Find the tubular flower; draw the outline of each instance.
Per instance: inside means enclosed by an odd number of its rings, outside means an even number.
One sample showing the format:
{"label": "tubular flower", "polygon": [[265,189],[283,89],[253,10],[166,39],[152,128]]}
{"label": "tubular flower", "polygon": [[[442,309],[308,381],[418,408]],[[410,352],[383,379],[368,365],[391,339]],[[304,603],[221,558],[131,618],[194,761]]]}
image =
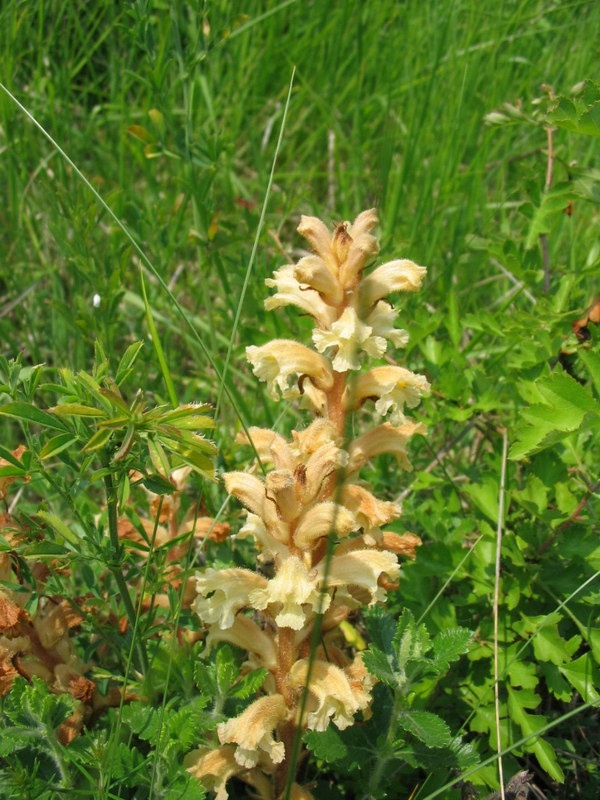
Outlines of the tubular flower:
{"label": "tubular flower", "polygon": [[264,751],[275,765],[285,758],[284,743],[275,741],[272,731],[286,718],[288,711],[284,699],[279,693],[269,697],[263,697],[257,700],[248,707],[237,717],[220,724],[217,728],[219,739],[222,744],[235,742],[238,746],[234,753],[235,761],[243,767],[248,768],[254,767],[257,763],[259,758],[259,751]]}
{"label": "tubular flower", "polygon": [[[379,249],[373,230],[378,221],[374,209],[362,212],[353,222],[340,222],[331,230],[316,217],[302,217],[298,230],[312,250],[293,265],[282,266],[266,284],[276,291],[265,303],[267,310],[292,304],[314,319],[311,347],[284,339],[246,348],[248,360],[274,400],[299,400],[312,410],[313,420],[303,429],[292,431],[289,439],[281,433],[255,427],[237,435],[236,442],[252,447],[251,462],[258,456],[265,476],[258,478],[254,462],[247,471],[224,474],[225,489],[245,507],[248,516],[235,538],[250,538],[257,549],[257,572],[236,567],[203,570],[197,578],[198,596],[193,607],[207,627],[206,652],[217,642],[229,642],[247,652],[243,671],[264,667],[268,672],[258,697],[237,717],[219,724],[214,762],[206,751],[196,751],[187,769],[207,786],[223,793],[228,775],[246,781],[261,798],[280,797],[285,785],[293,785],[292,797],[310,799],[310,793],[293,782],[287,748],[305,728],[323,732],[331,722],[341,730],[369,716],[374,681],[359,656],[354,658],[339,627],[360,607],[385,601],[387,592],[394,590],[400,571],[399,558],[413,558],[421,541],[415,534],[390,532],[384,527],[401,516],[401,504],[375,497],[361,481],[361,469],[382,453],[393,453],[402,469],[411,470],[408,449],[412,435],[425,432],[423,424],[405,416],[429,391],[428,379],[401,366],[365,366],[369,359],[379,359],[390,347],[403,348],[409,333],[395,326],[398,311],[384,298],[393,292],[418,290],[426,270],[403,258],[368,270]],[[353,438],[346,435],[350,415],[372,399],[385,421]],[[311,653],[311,638],[319,614],[327,643]],[[300,711],[304,688],[309,692],[305,715]]]}
{"label": "tubular flower", "polygon": [[347,391],[345,399],[349,406],[357,409],[367,398],[376,398],[375,408],[382,416],[391,411],[390,418],[393,425],[401,425],[407,421],[403,412],[405,406],[412,408],[419,404],[421,397],[430,392],[430,385],[424,376],[413,373],[402,367],[388,366],[374,368],[360,375],[351,389]]}
{"label": "tubular flower", "polygon": [[[333,383],[332,371],[327,361],[303,345],[289,340],[274,340],[261,347],[250,346],[246,349],[246,353],[257,377],[266,380],[271,397],[275,400],[279,399],[278,390],[285,399],[292,399],[300,395],[300,389],[297,385],[299,379],[309,378],[317,389],[325,390],[330,389]],[[296,379],[293,385],[292,379]]]}

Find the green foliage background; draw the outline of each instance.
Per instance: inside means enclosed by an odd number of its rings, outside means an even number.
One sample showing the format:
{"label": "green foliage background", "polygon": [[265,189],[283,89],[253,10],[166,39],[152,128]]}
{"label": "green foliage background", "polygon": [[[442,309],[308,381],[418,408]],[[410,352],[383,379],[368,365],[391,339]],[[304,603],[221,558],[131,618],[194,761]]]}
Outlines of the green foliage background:
{"label": "green foliage background", "polygon": [[[595,75],[599,10],[594,2],[388,0],[184,1],[93,2],[9,0],[0,8],[2,82],[76,164],[135,238],[172,295],[145,269],[145,302],[140,255],[64,158],[5,93],[0,93],[1,268],[0,334],[4,359],[21,358],[22,371],[3,362],[4,399],[53,407],[57,367],[93,371],[101,348],[114,375],[128,345],[146,341],[124,386],[131,398],[138,388],[155,403],[202,401],[215,404],[218,469],[243,468],[248,455],[232,443],[242,423],[290,431],[298,412],[270,401],[244,361],[244,347],[275,337],[305,337],[304,321],[289,313],[264,313],[265,278],[296,250],[298,215],[310,212],[332,223],[377,205],[381,218],[382,258],[404,256],[430,267],[424,291],[402,301],[401,324],[412,333],[405,363],[430,377],[435,391],[418,413],[431,432],[413,445],[414,473],[406,475],[384,457],[369,476],[376,494],[405,498],[402,525],[425,541],[389,606],[396,615],[404,606],[434,634],[460,627],[476,632],[470,652],[435,681],[422,680],[410,701],[418,710],[438,713],[470,742],[483,763],[495,753],[492,654],[492,599],[501,474],[506,465],[500,606],[501,730],[506,775],[528,768],[548,798],[597,798],[600,785],[594,769],[600,746],[594,677],[600,657],[600,633],[596,610],[600,556],[598,536],[599,331],[583,344],[569,332],[598,292],[600,172],[598,166],[599,96],[592,83],[572,94],[572,86]],[[152,699],[161,724],[147,736],[135,706],[105,718],[67,751],[45,734],[40,751],[19,745],[2,767],[6,797],[59,797],[61,780],[74,797],[199,797],[180,766],[183,756],[216,721],[201,699],[208,677],[193,676],[195,654],[172,650],[167,639],[152,651]],[[84,475],[75,447],[53,465],[54,484],[40,474],[26,487],[20,509],[90,522],[101,503],[98,484]],[[447,785],[463,766],[440,769],[396,753],[390,757],[380,798],[460,797],[467,790]],[[354,796],[323,753],[313,768],[317,797]],[[116,652],[104,678],[118,675],[127,658],[127,641],[92,625],[81,632],[81,651],[93,656],[92,632],[112,642]],[[32,728],[47,732],[68,707],[50,708],[37,684],[27,700]],[[100,549],[70,556],[74,582],[100,583]],[[483,795],[498,786],[494,759],[469,778]],[[217,514],[225,498],[222,487],[196,480],[210,513]],[[3,446],[14,447],[24,439],[12,415],[0,421]],[[205,559],[241,563],[248,555],[210,544]],[[102,773],[110,731],[120,754],[107,785]],[[293,68],[293,85],[270,192],[268,186]],[[547,190],[547,123],[553,122],[552,186]],[[6,730],[27,724],[11,706],[4,717]],[[29,444],[39,452],[48,437],[34,425]],[[43,535],[62,547],[62,530],[50,524]],[[553,118],[546,115],[553,94],[565,96]],[[484,116],[510,102],[492,126]],[[28,368],[45,363],[45,384]],[[173,298],[181,305],[198,336],[183,322]],[[238,512],[230,506],[225,513],[235,528]],[[516,743],[544,727],[544,737]],[[511,448],[507,463],[503,457],[504,435]],[[540,234],[548,250],[546,276]]]}

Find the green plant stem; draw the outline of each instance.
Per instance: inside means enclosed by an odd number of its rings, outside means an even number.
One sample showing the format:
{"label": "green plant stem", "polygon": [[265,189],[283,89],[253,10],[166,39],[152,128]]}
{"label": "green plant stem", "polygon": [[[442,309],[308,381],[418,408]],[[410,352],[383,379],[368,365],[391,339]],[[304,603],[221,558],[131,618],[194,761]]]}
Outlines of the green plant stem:
{"label": "green plant stem", "polygon": [[397,726],[397,722],[403,702],[403,695],[398,689],[394,693],[394,700],[384,747],[378,750],[377,759],[372,770],[369,785],[369,796],[372,796],[377,789],[381,780],[386,763],[389,761],[391,752],[396,734]]}
{"label": "green plant stem", "polygon": [[[118,533],[117,498],[112,474],[108,473],[104,478],[107,500],[109,534],[112,546],[113,556],[109,568],[115,579],[133,634],[136,627],[136,615],[135,608],[130,596],[128,588],[120,567],[121,563],[121,548]],[[136,644],[140,660],[140,665],[144,674],[147,672],[149,666],[146,652],[142,642],[138,640]]]}

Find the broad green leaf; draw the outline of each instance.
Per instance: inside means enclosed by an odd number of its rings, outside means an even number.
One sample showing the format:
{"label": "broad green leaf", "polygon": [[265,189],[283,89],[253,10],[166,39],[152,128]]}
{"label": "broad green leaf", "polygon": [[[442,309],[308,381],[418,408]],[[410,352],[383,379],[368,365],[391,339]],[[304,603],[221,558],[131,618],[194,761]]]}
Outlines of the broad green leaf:
{"label": "broad green leaf", "polygon": [[404,710],[398,717],[398,725],[404,730],[411,733],[428,746],[433,748],[449,746],[452,740],[451,732],[446,722],[437,715],[431,712],[414,710]]}
{"label": "broad green leaf", "polygon": [[4,447],[0,445],[0,458],[3,459],[11,464],[16,467],[21,468],[23,467],[20,461],[11,451]]}
{"label": "broad green leaf", "polygon": [[600,687],[600,678],[599,671],[593,660],[591,653],[587,652],[579,658],[568,664],[563,664],[559,666],[560,671],[569,682],[577,691],[585,701],[590,703],[596,706],[600,705],[600,695],[596,687]]}
{"label": "broad green leaf", "polygon": [[556,625],[546,625],[539,629],[532,640],[534,652],[537,659],[541,661],[549,661],[558,666],[570,661],[574,652],[578,649],[581,640],[581,636],[574,636],[571,640],[567,641],[560,636]]}
{"label": "broad green leaf", "polygon": [[324,732],[308,731],[303,736],[309,750],[314,753],[315,757],[329,763],[339,762],[347,756],[348,752],[348,747],[344,742],[339,731],[331,724]]}
{"label": "broad green leaf", "polygon": [[14,477],[18,477],[27,475],[27,471],[23,467],[19,467],[10,465],[0,467],[0,478]]}
{"label": "broad green leaf", "polygon": [[581,349],[578,353],[579,358],[582,360],[588,370],[597,394],[600,395],[600,354],[593,351]]}
{"label": "broad green leaf", "polygon": [[[511,719],[520,727],[524,736],[529,736],[536,733],[548,723],[544,716],[530,714],[525,711],[525,706],[523,702],[523,692],[516,692],[508,686],[508,707]],[[552,778],[560,783],[564,783],[564,774],[557,760],[553,749],[549,743],[540,738],[532,738],[523,745],[527,751],[534,753],[540,765]]]}
{"label": "broad green leaf", "polygon": [[19,402],[10,402],[0,407],[0,415],[9,416],[21,420],[34,423],[63,432],[67,430],[65,425],[58,419],[54,416],[30,404]]}

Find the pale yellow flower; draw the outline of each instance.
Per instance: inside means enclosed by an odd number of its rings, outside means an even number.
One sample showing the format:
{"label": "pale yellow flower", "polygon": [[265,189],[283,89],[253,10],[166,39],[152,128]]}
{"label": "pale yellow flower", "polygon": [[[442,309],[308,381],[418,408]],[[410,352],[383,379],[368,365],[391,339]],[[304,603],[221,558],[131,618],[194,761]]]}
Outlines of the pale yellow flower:
{"label": "pale yellow flower", "polygon": [[249,570],[240,568],[214,569],[209,567],[202,573],[196,574],[196,586],[198,594],[192,606],[193,609],[205,623],[217,623],[222,630],[231,627],[239,610],[249,605],[249,595],[255,590],[265,587],[268,579]]}
{"label": "pale yellow flower", "polygon": [[381,337],[373,336],[373,329],[359,318],[354,308],[348,306],[338,320],[331,325],[329,331],[315,328],[312,335],[314,344],[318,352],[322,353],[329,348],[337,348],[332,363],[335,372],[343,372],[360,369],[360,353],[364,352],[373,357],[379,357],[386,350],[386,341]]}
{"label": "pale yellow flower", "polygon": [[300,630],[306,622],[306,612],[303,606],[310,606],[316,613],[327,608],[330,601],[329,595],[322,595],[315,580],[311,577],[302,561],[295,556],[289,556],[281,561],[275,577],[270,580],[264,588],[259,588],[251,594],[250,601],[254,609],[263,610],[274,604],[277,610],[275,621],[278,626]]}
{"label": "pale yellow flower", "polygon": [[349,230],[350,236],[354,239],[363,234],[368,233],[377,225],[378,221],[377,213],[375,207],[362,212],[356,217]]}
{"label": "pale yellow flower", "polygon": [[270,561],[278,557],[283,557],[289,552],[287,546],[283,543],[279,541],[269,533],[261,518],[257,515],[248,512],[245,524],[241,528],[235,538],[245,538],[252,537],[260,551],[257,557],[259,561]]}
{"label": "pale yellow flower", "polygon": [[355,288],[359,281],[362,272],[369,260],[377,254],[379,250],[379,246],[376,238],[367,233],[360,233],[353,239],[348,251],[347,256],[340,268],[339,273],[339,279],[340,283],[345,290],[350,290]]}
{"label": "pale yellow flower", "polygon": [[332,441],[320,447],[308,458],[307,463],[296,469],[296,476],[299,486],[298,490],[301,501],[305,504],[313,502],[324,487],[325,481],[339,469],[347,465],[348,461],[348,453],[340,448]]}
{"label": "pale yellow flower", "polygon": [[343,506],[331,501],[327,501],[318,504],[307,510],[298,523],[294,536],[294,540],[297,546],[303,550],[312,548],[322,538],[334,533],[339,537],[343,537],[358,529],[359,525],[352,512]]}
{"label": "pale yellow flower", "polygon": [[353,550],[353,551],[339,555],[334,554],[328,566],[323,559],[317,567],[320,583],[326,582],[327,588],[351,586],[356,586],[365,589],[370,595],[369,606],[386,598],[385,590],[378,585],[379,578],[385,574],[392,580],[399,574],[400,568],[396,557],[393,553],[369,549]]}
{"label": "pale yellow flower", "polygon": [[325,391],[329,390],[333,384],[333,374],[328,362],[323,357],[301,344],[288,340],[274,340],[260,347],[252,346],[246,348],[246,354],[256,376],[260,379],[266,381],[269,393],[274,400],[279,400],[279,391],[285,399],[292,399],[300,395],[299,380],[308,377],[316,388]]}
{"label": "pale yellow flower", "polygon": [[184,766],[191,775],[202,783],[205,788],[216,792],[215,800],[227,800],[228,796],[226,789],[226,783],[230,778],[241,770],[240,765],[234,759],[235,746],[227,745],[216,749],[202,748],[194,750],[184,757]]}
{"label": "pale yellow flower", "polygon": [[294,276],[295,269],[294,265],[287,265],[274,272],[274,279],[266,279],[266,285],[277,289],[276,293],[264,301],[265,310],[270,310],[287,305],[294,305],[310,315],[316,320],[318,324],[326,327],[332,323],[335,318],[335,310],[325,303],[318,292],[309,288],[307,283],[300,284]]}
{"label": "pale yellow flower", "polygon": [[220,641],[226,641],[239,647],[257,657],[260,666],[269,669],[274,669],[277,662],[277,654],[272,635],[264,631],[250,618],[242,614],[238,614],[230,628],[224,629],[212,625],[205,640],[205,654],[209,653],[214,643]]}
{"label": "pale yellow flower", "polygon": [[252,426],[248,430],[248,436],[245,431],[240,431],[236,436],[236,443],[249,445],[251,441],[259,457],[263,463],[273,463],[276,469],[284,469],[293,470],[294,466],[294,462],[290,448],[283,436],[269,429],[264,429]]}
{"label": "pale yellow flower", "polygon": [[338,261],[333,249],[332,235],[326,225],[319,219],[315,217],[303,215],[297,229],[300,234],[309,241],[314,251],[325,263],[334,275],[337,275]]}
{"label": "pale yellow flower", "polygon": [[412,466],[409,460],[407,452],[408,441],[414,434],[425,434],[425,425],[409,421],[398,427],[394,427],[391,423],[385,423],[375,428],[352,441],[349,447],[349,454],[348,471],[353,472],[360,469],[371,459],[383,453],[391,453],[396,456],[399,466],[408,471],[412,471]]}
{"label": "pale yellow flower", "polygon": [[256,476],[241,472],[224,473],[223,478],[227,491],[238,499],[249,510],[260,517],[263,521],[270,535],[282,542],[287,542],[289,537],[288,524],[278,516],[276,505],[267,497],[266,488],[262,481]]}
{"label": "pale yellow flower", "polygon": [[[367,691],[361,686],[354,685],[344,670],[323,660],[315,659],[312,664],[307,708],[308,712],[306,721],[309,729],[319,731],[325,731],[331,719],[341,731],[354,723],[354,715],[367,707],[371,699]],[[292,685],[300,688],[306,685],[308,674],[308,659],[301,659],[293,665],[290,675]]]}
{"label": "pale yellow flower", "polygon": [[293,473],[288,470],[274,470],[267,475],[265,479],[266,498],[275,503],[279,514],[285,521],[290,522],[294,520],[298,515],[300,511],[300,506],[296,497],[296,485]]}
{"label": "pale yellow flower", "polygon": [[337,433],[334,426],[329,419],[321,418],[316,418],[308,427],[301,431],[292,431],[292,435],[294,442],[292,449],[296,458],[302,458],[311,455],[323,446],[332,443],[339,445],[342,439]]}
{"label": "pale yellow flower", "polygon": [[218,725],[217,731],[221,744],[233,743],[238,745],[234,754],[235,761],[242,767],[251,768],[257,764],[262,750],[274,764],[280,763],[285,757],[284,743],[275,741],[273,732],[277,725],[287,717],[287,708],[283,698],[280,694],[260,698],[251,704],[238,716]]}
{"label": "pale yellow flower", "polygon": [[370,307],[379,300],[393,292],[400,291],[416,291],[420,288],[427,271],[426,267],[422,267],[407,259],[401,259],[388,262],[378,267],[360,283],[360,300],[363,307]]}
{"label": "pale yellow flower", "polygon": [[338,306],[341,302],[343,298],[343,290],[338,281],[336,275],[323,259],[317,256],[312,255],[303,258],[294,266],[294,277],[302,284],[308,285],[318,292],[329,306]]}
{"label": "pale yellow flower", "polygon": [[372,328],[372,338],[381,337],[384,341],[381,347],[381,356],[386,351],[386,340],[391,342],[396,347],[405,347],[409,339],[409,335],[407,331],[394,328],[394,323],[398,313],[394,308],[384,301],[379,301],[374,306],[365,319],[365,323]]}
{"label": "pale yellow flower", "polygon": [[382,416],[390,412],[390,421],[395,425],[401,425],[407,420],[403,412],[405,406],[411,408],[419,404],[422,395],[430,393],[430,385],[424,376],[416,374],[402,367],[392,366],[382,366],[373,368],[359,375],[351,389],[346,392],[346,404],[358,409],[367,398],[377,398],[375,408]]}

